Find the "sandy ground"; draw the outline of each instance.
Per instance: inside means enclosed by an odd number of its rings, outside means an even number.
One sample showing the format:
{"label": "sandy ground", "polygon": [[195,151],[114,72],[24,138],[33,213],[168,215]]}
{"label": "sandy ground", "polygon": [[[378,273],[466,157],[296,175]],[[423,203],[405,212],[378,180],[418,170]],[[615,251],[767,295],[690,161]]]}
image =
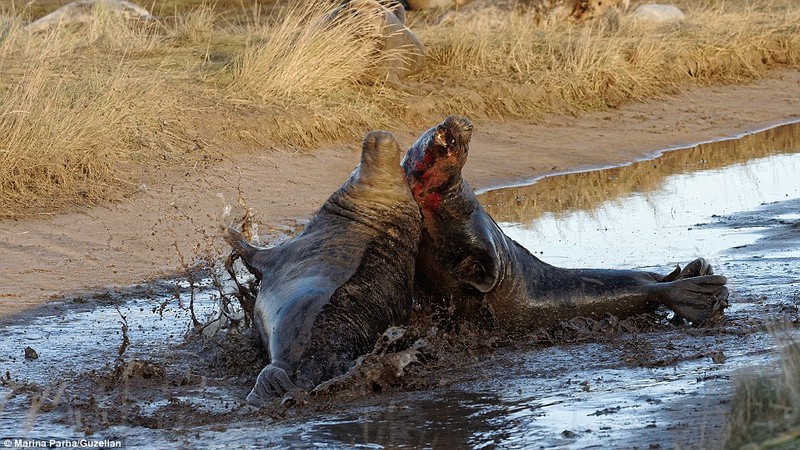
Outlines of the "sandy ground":
{"label": "sandy ground", "polygon": [[[219,235],[220,226],[234,222],[243,212],[236,202],[238,187],[254,210],[266,242],[311,217],[316,209],[346,178],[359,159],[359,142],[317,149],[307,154],[276,151],[239,152],[204,167],[183,167],[148,175],[157,182],[142,183],[137,194],[118,203],[45,216],[0,222],[0,316],[7,316],[54,298],[141,283],[171,274],[228,251]],[[800,72],[779,72],[752,85],[699,88],[670,98],[572,117],[554,115],[535,125],[518,121],[478,122],[465,175],[475,188],[481,189],[521,181],[549,173],[634,160],[663,148],[720,138],[800,117]],[[409,146],[424,129],[392,130],[403,145]]]}

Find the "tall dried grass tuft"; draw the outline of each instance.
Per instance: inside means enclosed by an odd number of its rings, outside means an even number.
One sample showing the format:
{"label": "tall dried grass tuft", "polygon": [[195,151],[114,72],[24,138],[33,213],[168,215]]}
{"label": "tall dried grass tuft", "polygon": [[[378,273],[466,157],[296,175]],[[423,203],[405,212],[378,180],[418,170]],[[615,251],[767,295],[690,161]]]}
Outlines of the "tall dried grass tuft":
{"label": "tall dried grass tuft", "polygon": [[230,87],[234,95],[255,97],[265,102],[283,103],[287,102],[314,105],[342,95],[342,91],[352,92],[350,88],[359,82],[387,57],[376,49],[380,28],[376,23],[377,13],[337,14],[335,19],[331,18],[339,5],[335,3],[307,2],[291,7],[279,16],[250,31],[253,37],[235,64],[233,81]]}
{"label": "tall dried grass tuft", "polygon": [[23,31],[30,31],[20,36],[35,42],[50,41],[57,40],[58,44],[52,42],[51,49],[57,48],[65,52],[72,52],[84,50],[91,47],[100,49],[105,52],[121,52],[145,54],[157,46],[160,38],[154,33],[157,27],[157,22],[152,20],[144,20],[128,16],[123,12],[116,10],[107,2],[97,2],[92,8],[89,15],[79,14],[73,17],[69,15],[61,19],[40,24],[32,23]]}
{"label": "tall dried grass tuft", "polygon": [[176,10],[174,17],[169,25],[164,27],[165,34],[173,40],[175,44],[185,45],[209,43],[217,33],[217,24],[220,20],[220,14],[214,11],[213,7],[205,3],[192,8],[189,12],[179,14]]}
{"label": "tall dried grass tuft", "polygon": [[783,348],[781,352],[781,372],[776,376],[772,374],[752,374],[738,378],[731,404],[731,411],[723,447],[727,449],[752,448],[793,449],[800,447],[800,343],[782,337]]}

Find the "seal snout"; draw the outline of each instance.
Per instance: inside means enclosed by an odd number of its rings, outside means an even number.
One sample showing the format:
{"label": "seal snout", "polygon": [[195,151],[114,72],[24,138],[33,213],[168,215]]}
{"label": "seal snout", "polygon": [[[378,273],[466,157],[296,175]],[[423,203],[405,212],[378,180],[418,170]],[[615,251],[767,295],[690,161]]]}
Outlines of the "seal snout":
{"label": "seal snout", "polygon": [[465,117],[455,116],[448,116],[442,124],[444,126],[448,129],[456,143],[459,147],[468,145],[469,144],[474,127],[471,121]]}
{"label": "seal snout", "polygon": [[473,124],[469,119],[458,116],[448,116],[441,124],[437,126],[433,138],[436,147],[443,150],[443,154],[450,156],[454,156],[463,162],[467,155],[473,129]]}
{"label": "seal snout", "polygon": [[373,167],[399,167],[401,151],[398,143],[392,133],[385,131],[371,131],[365,136],[362,146],[362,164]]}

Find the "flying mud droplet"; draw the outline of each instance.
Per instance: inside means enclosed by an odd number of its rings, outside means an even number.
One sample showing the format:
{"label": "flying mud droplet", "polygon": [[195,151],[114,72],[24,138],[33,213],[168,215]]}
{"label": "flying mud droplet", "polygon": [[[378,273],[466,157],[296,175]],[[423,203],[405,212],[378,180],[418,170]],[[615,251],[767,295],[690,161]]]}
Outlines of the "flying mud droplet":
{"label": "flying mud droplet", "polygon": [[26,346],[24,350],[24,355],[27,360],[35,360],[39,358],[39,356],[36,350],[29,346]]}

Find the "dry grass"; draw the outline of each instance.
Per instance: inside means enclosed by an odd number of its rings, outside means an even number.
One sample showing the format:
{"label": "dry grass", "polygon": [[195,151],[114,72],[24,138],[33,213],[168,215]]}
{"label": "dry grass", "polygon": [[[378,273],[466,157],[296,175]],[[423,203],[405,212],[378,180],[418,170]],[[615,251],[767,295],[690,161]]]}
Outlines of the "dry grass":
{"label": "dry grass", "polygon": [[248,94],[268,103],[303,100],[307,103],[314,103],[318,100],[339,97],[342,90],[350,91],[354,81],[359,81],[381,61],[381,55],[376,52],[376,44],[380,30],[372,26],[372,19],[365,15],[340,14],[336,20],[329,20],[328,15],[333,12],[338,4],[322,2],[318,3],[302,3],[297,6],[288,8],[287,12],[271,26],[256,26],[251,33],[253,37],[234,65],[234,78],[230,88],[236,92]]}
{"label": "dry grass", "polygon": [[787,1],[764,1],[760,2],[726,2],[716,6],[705,6],[687,2],[687,24],[659,27],[646,26],[624,17],[612,17],[579,27],[563,24],[533,27],[529,16],[511,14],[498,21],[487,21],[430,28],[420,32],[420,38],[427,45],[431,66],[427,76],[445,77],[448,83],[471,85],[482,98],[490,115],[504,117],[509,115],[534,116],[544,111],[559,112],[571,109],[594,109],[629,101],[655,97],[694,85],[741,82],[759,77],[776,64],[786,64],[797,67],[800,62],[800,7]]}
{"label": "dry grass", "polygon": [[247,40],[244,49],[237,53],[230,70],[231,79],[224,92],[235,102],[254,103],[282,108],[287,115],[262,133],[267,133],[267,139],[307,148],[322,142],[346,138],[357,139],[366,129],[390,127],[395,118],[390,110],[392,102],[402,102],[403,94],[376,84],[372,78],[376,68],[380,66],[398,50],[378,52],[380,29],[375,26],[375,15],[340,13],[331,20],[340,2],[321,2],[300,3],[263,22],[251,22],[246,29]]}
{"label": "dry grass", "polygon": [[[0,12],[12,18],[0,21],[0,179],[0,216],[11,216],[39,211],[45,205],[98,202],[125,190],[134,180],[126,171],[144,162],[174,157],[184,144],[202,137],[212,148],[230,144],[230,122],[242,137],[239,147],[293,146],[305,150],[333,140],[353,140],[371,128],[415,127],[453,113],[482,117],[535,119],[544,113],[570,113],[664,95],[696,85],[739,82],[758,78],[775,66],[800,68],[800,6],[790,1],[766,0],[685,2],[688,23],[675,27],[645,28],[623,17],[610,17],[593,24],[532,26],[525,15],[508,14],[495,22],[414,27],[427,49],[428,67],[408,81],[406,90],[364,83],[364,76],[387,56],[374,52],[374,36],[357,16],[331,24],[325,18],[332,6],[276,9],[269,15],[255,3],[200,4],[182,0],[164,0],[147,6],[162,18],[156,23],[132,24],[100,10],[91,27],[58,29],[43,35],[30,35],[21,29],[24,19],[37,16],[30,10]],[[186,124],[181,130],[164,124],[178,116]]]}
{"label": "dry grass", "polygon": [[723,449],[795,449],[800,447],[800,344],[782,337],[781,365],[779,374],[752,374],[738,378],[736,385]]}
{"label": "dry grass", "polygon": [[171,105],[163,97],[163,81],[129,66],[127,54],[141,54],[149,52],[155,44],[148,30],[134,31],[122,21],[100,10],[95,24],[78,33],[67,29],[55,29],[40,36],[30,36],[16,23],[0,43],[0,59],[11,62],[4,66],[4,78],[0,88],[0,187],[3,193],[0,203],[0,216],[12,216],[23,210],[46,210],[65,203],[94,203],[120,193],[121,173],[127,162],[173,153],[176,140],[163,134],[158,119]]}

